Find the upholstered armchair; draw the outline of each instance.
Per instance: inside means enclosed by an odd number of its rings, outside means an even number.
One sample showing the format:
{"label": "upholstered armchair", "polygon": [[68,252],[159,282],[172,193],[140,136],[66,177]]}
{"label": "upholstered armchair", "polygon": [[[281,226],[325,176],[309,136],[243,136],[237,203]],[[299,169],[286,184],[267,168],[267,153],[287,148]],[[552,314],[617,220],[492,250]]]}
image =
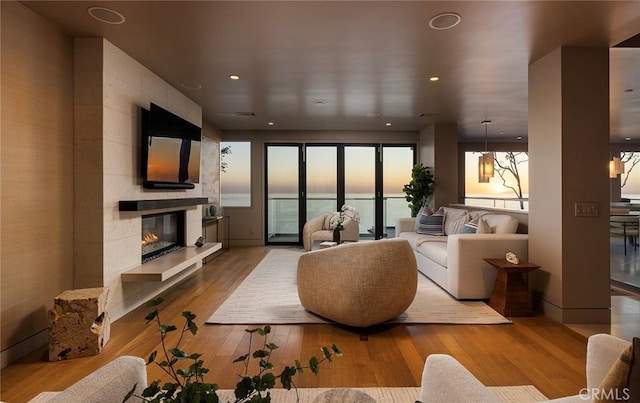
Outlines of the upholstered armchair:
{"label": "upholstered armchair", "polygon": [[[308,310],[334,322],[353,327],[364,328],[384,322],[401,314],[411,305],[416,294],[418,275],[415,257],[408,241],[398,238],[367,242],[351,243],[304,253],[299,257],[297,269],[297,289],[301,305]],[[324,283],[330,284],[323,288]]]}
{"label": "upholstered armchair", "polygon": [[[331,241],[333,238],[333,230],[330,225],[330,220],[334,213],[329,213],[312,219],[306,223],[303,228],[303,242],[305,251],[311,251],[314,241]],[[358,241],[359,237],[359,226],[358,221],[347,216],[344,222],[343,221],[344,230],[341,231],[341,241]]]}
{"label": "upholstered armchair", "polygon": [[[420,398],[421,403],[434,403],[446,401],[451,403],[464,402],[500,402],[501,400],[487,388],[470,372],[452,356],[441,354],[431,354],[427,358],[423,371]],[[586,387],[579,392],[582,394],[551,400],[555,402],[590,402],[594,400],[589,393],[597,393],[599,386],[623,351],[629,346],[629,342],[607,334],[598,334],[589,337],[588,341],[586,358]]]}

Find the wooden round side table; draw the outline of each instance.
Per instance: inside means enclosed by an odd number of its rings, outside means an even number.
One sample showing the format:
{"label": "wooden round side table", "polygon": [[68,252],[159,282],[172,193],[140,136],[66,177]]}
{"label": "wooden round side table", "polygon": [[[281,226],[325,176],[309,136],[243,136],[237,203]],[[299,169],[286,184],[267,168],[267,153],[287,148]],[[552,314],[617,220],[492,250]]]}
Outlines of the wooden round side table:
{"label": "wooden round side table", "polygon": [[540,266],[522,260],[517,264],[511,263],[504,259],[497,259],[485,258],[484,260],[497,269],[497,274],[492,294],[489,301],[489,305],[498,312],[505,316],[531,316],[533,313],[527,286],[524,279],[525,274],[540,267]]}

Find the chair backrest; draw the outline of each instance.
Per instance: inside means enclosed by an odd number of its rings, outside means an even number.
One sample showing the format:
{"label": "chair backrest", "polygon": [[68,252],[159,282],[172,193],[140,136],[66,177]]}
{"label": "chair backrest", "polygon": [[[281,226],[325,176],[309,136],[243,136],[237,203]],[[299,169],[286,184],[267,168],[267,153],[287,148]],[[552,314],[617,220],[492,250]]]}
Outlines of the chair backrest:
{"label": "chair backrest", "polygon": [[610,222],[613,223],[631,223],[640,224],[640,216],[636,215],[611,215],[610,218]]}

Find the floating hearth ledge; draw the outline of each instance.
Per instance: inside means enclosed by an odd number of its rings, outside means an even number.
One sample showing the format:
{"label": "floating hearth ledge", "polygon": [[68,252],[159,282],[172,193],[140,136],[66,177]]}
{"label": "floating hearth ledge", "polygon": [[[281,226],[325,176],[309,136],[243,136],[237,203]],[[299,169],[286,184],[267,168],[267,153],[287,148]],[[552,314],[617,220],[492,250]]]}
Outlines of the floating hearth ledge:
{"label": "floating hearth ledge", "polygon": [[194,206],[205,204],[208,204],[208,197],[196,197],[194,198],[162,199],[154,200],[123,200],[119,201],[119,211],[140,211],[161,209],[170,208]]}
{"label": "floating hearth ledge", "polygon": [[142,281],[161,282],[166,280],[186,269],[204,258],[221,249],[222,243],[205,243],[202,247],[188,246],[177,250],[130,269],[121,273],[121,278],[123,282],[138,282]]}

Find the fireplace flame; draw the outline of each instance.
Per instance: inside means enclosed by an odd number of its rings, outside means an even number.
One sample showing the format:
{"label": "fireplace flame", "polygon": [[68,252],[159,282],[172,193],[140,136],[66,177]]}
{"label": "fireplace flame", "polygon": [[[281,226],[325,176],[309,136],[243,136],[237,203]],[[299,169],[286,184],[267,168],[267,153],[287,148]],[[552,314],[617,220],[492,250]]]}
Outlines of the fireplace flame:
{"label": "fireplace flame", "polygon": [[159,240],[158,236],[152,233],[148,233],[142,238],[141,245],[143,246],[151,244],[156,242]]}

